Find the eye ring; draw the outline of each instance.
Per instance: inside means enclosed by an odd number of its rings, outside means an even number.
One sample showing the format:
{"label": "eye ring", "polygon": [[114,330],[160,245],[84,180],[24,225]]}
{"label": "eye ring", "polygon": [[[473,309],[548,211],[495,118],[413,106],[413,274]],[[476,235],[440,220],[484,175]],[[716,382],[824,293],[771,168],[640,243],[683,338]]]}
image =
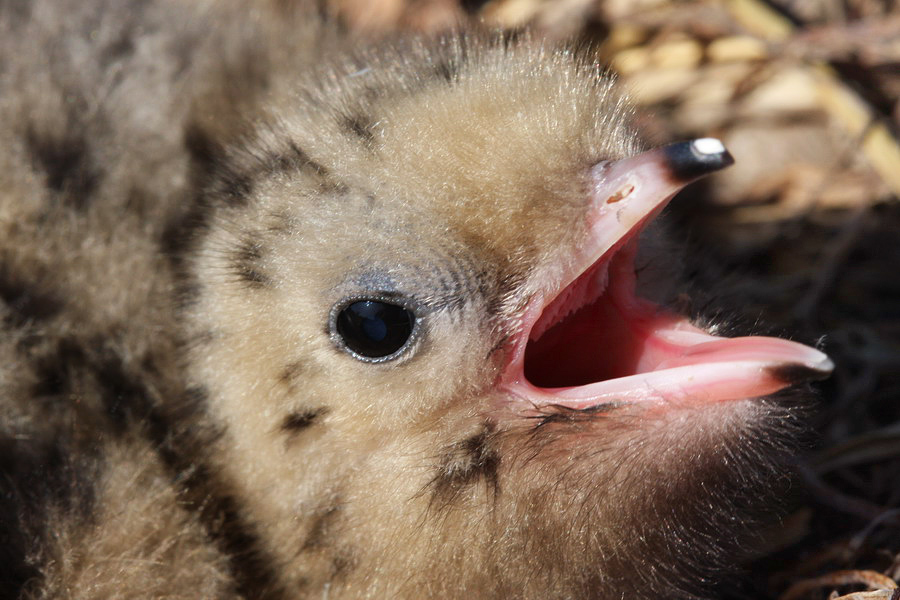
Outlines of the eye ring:
{"label": "eye ring", "polygon": [[389,296],[366,295],[347,298],[336,304],[330,311],[329,320],[330,335],[336,346],[362,362],[371,363],[381,363],[395,360],[405,354],[415,345],[420,331],[420,320],[413,305],[403,299]]}

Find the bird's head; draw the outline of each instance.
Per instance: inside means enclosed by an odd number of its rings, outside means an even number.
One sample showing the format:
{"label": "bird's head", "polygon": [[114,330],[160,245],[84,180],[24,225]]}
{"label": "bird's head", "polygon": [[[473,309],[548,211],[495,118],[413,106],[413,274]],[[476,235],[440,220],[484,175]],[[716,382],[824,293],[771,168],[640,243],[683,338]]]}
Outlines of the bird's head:
{"label": "bird's head", "polygon": [[197,338],[190,355],[192,374],[209,392],[209,410],[224,431],[216,452],[263,546],[288,573],[285,585],[376,597],[516,597],[649,595],[652,589],[668,595],[685,580],[701,581],[718,562],[720,550],[774,476],[790,412],[764,396],[828,373],[831,364],[821,352],[793,342],[763,337],[716,337],[667,307],[676,262],[651,222],[683,184],[732,163],[721,143],[707,138],[642,152],[628,124],[629,111],[597,68],[567,52],[520,43],[455,41],[430,49],[414,45],[328,69],[310,84],[272,101],[271,114],[244,147],[229,151],[208,194],[217,204],[193,264],[198,294],[188,311]]}

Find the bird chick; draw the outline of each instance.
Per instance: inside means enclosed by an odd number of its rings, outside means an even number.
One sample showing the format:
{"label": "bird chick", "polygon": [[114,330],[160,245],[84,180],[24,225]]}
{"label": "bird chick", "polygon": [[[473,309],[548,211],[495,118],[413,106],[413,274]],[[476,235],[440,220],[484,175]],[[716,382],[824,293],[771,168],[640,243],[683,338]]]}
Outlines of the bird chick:
{"label": "bird chick", "polygon": [[[670,265],[651,222],[682,185],[732,163],[722,144],[705,138],[645,152],[629,124],[630,109],[598,66],[568,49],[484,34],[360,45],[325,27],[302,28],[302,35],[328,43],[335,55],[315,62],[311,44],[300,71],[269,61],[241,75],[225,68],[278,43],[248,24],[242,52],[187,69],[153,106],[168,122],[157,143],[174,178],[153,180],[130,155],[127,181],[140,183],[160,198],[143,222],[122,195],[129,186],[59,184],[56,196],[108,200],[41,213],[69,237],[50,251],[63,255],[81,218],[90,235],[129,231],[142,266],[116,280],[97,271],[129,249],[126,239],[81,252],[97,287],[112,286],[124,300],[110,307],[92,303],[111,294],[105,289],[40,318],[8,319],[25,370],[38,380],[51,351],[53,386],[20,386],[4,371],[4,410],[19,419],[4,430],[13,457],[76,455],[40,498],[44,519],[10,500],[44,544],[43,554],[25,542],[34,598],[53,589],[101,589],[136,589],[151,597],[164,585],[196,585],[186,575],[148,581],[110,557],[147,545],[137,556],[223,583],[213,595],[296,598],[681,598],[703,593],[705,582],[726,564],[782,469],[794,415],[770,394],[827,374],[831,364],[821,352],[792,342],[764,337],[718,338],[664,306],[671,272],[635,267],[646,262]],[[17,267],[33,258],[9,260],[5,300],[11,315],[50,284]],[[17,182],[4,210],[21,210],[55,182]],[[54,429],[40,424],[30,403],[40,394],[68,415]],[[136,317],[134,286],[153,271],[143,303],[177,302]],[[186,44],[214,35],[186,25],[169,34]],[[108,534],[120,513],[136,531],[119,539]],[[103,530],[105,554],[77,549]],[[129,34],[136,49],[154,34],[140,26]],[[6,244],[4,256],[27,257],[36,252]],[[140,100],[129,94],[111,108],[140,107]],[[13,494],[27,497],[19,474],[10,478]],[[49,174],[60,172],[59,161],[35,160]],[[114,132],[131,122],[121,116],[104,124]],[[75,504],[93,521],[74,525]],[[122,319],[118,329],[95,323],[105,317]],[[29,335],[43,339],[40,352],[26,345]],[[23,430],[42,443],[21,444]],[[67,265],[54,255],[40,264]],[[235,19],[224,7],[214,19]],[[91,324],[72,323],[84,312]]]}
{"label": "bird chick", "polygon": [[640,232],[684,183],[732,162],[719,142],[703,139],[641,154],[627,122],[628,110],[596,67],[562,51],[527,42],[456,39],[440,45],[364,54],[302,88],[244,147],[236,149],[217,167],[243,189],[214,186],[210,202],[218,205],[191,266],[198,291],[188,311],[199,342],[191,352],[190,376],[209,393],[209,411],[225,430],[213,454],[290,589],[306,588],[349,597],[675,597],[681,583],[704,576],[730,538],[748,492],[768,474],[783,412],[762,396],[829,371],[828,360],[816,350],[772,338],[719,339],[635,293],[635,257]]}

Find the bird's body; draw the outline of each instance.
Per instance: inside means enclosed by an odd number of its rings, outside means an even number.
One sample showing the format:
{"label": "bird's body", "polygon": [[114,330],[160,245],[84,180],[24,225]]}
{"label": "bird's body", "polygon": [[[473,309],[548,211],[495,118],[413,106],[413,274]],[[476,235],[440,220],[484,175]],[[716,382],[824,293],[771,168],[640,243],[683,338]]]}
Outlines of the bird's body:
{"label": "bird's body", "polygon": [[[281,4],[263,4],[251,14],[225,4],[158,2],[0,2],[0,317],[0,492],[0,586],[24,597],[553,598],[686,597],[724,564],[780,470],[794,420],[790,410],[764,395],[827,370],[827,360],[814,350],[766,338],[716,339],[633,293],[633,243],[648,220],[687,179],[724,165],[724,151],[713,148],[711,167],[681,155],[687,146],[642,155],[625,106],[598,68],[568,51],[484,34],[364,45]],[[641,280],[662,301],[675,288]]]}

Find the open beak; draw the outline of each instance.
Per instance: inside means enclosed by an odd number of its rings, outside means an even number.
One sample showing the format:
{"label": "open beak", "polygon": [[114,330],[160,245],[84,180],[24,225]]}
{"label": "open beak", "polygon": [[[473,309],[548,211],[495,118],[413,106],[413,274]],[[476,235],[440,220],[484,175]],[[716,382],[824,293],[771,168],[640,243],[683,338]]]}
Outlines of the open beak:
{"label": "open beak", "polygon": [[512,345],[511,358],[502,375],[501,385],[514,401],[524,401],[526,408],[553,405],[579,410],[607,403],[635,402],[692,405],[765,396],[793,384],[825,378],[834,367],[827,356],[815,349],[794,342],[770,337],[723,338],[696,327],[686,318],[636,295],[635,257],[638,235],[684,185],[733,163],[732,157],[718,140],[705,138],[658,148],[630,158],[598,164],[591,169],[592,187],[587,217],[588,234],[553,273],[546,288],[531,299]]}

